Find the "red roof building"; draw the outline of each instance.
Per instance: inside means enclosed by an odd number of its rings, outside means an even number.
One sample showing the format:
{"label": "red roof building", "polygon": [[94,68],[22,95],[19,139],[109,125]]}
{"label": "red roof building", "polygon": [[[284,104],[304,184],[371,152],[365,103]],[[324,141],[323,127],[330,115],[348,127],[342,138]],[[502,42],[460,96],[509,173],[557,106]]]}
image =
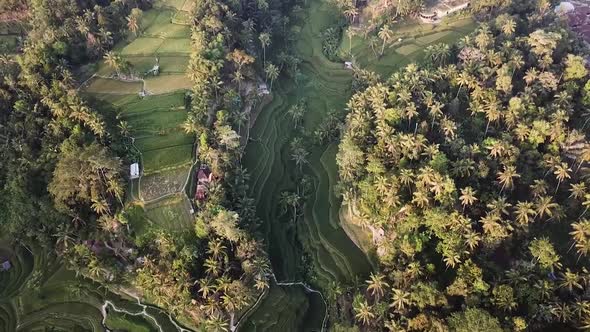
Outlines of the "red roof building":
{"label": "red roof building", "polygon": [[206,198],[208,190],[208,185],[212,182],[213,178],[213,174],[206,165],[202,165],[197,172],[197,187],[195,195],[195,199],[203,202]]}

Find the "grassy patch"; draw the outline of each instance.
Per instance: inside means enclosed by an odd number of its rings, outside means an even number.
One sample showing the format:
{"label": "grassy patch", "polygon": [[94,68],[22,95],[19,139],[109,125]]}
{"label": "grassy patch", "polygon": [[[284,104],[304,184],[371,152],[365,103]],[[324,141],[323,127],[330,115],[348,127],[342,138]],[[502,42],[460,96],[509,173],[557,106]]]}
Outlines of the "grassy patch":
{"label": "grassy patch", "polygon": [[400,47],[396,49],[396,52],[402,55],[407,56],[423,48],[415,44],[409,44]]}
{"label": "grassy patch", "polygon": [[181,38],[175,39],[169,38],[164,41],[157,50],[158,53],[165,54],[189,54],[191,50],[190,43],[190,39],[186,38]]}
{"label": "grassy patch", "polygon": [[421,37],[417,38],[416,41],[418,44],[422,44],[425,45],[434,43],[444,37],[450,34],[452,32],[450,31],[441,31],[439,32],[438,32]]}
{"label": "grassy patch", "polygon": [[87,84],[85,91],[89,93],[106,94],[135,94],[141,91],[142,83],[140,82],[124,82],[117,80],[113,79],[109,79],[94,77]]}
{"label": "grassy patch", "polygon": [[185,37],[190,35],[190,26],[184,25],[176,24],[172,22],[173,18],[180,12],[177,12],[169,10],[161,10],[157,16],[149,26],[144,29],[142,36],[148,37],[170,38],[174,38]]}
{"label": "grassy patch", "polygon": [[165,199],[159,202],[147,205],[145,209],[146,222],[148,227],[143,229],[150,229],[159,228],[173,232],[184,232],[193,230],[193,226],[194,216],[190,214],[191,206],[186,196],[180,194]]}
{"label": "grassy patch", "polygon": [[177,90],[190,89],[192,86],[192,82],[183,74],[178,74],[174,75],[172,74],[170,75],[161,75],[145,79],[145,88],[149,93],[156,94],[160,94],[170,92]]}
{"label": "grassy patch", "polygon": [[120,54],[127,55],[150,55],[155,54],[159,47],[164,43],[164,39],[153,37],[140,37],[135,39],[130,43],[123,47]]}
{"label": "grassy patch", "polygon": [[174,8],[178,10],[182,9],[186,0],[155,0],[153,4],[154,8]]}

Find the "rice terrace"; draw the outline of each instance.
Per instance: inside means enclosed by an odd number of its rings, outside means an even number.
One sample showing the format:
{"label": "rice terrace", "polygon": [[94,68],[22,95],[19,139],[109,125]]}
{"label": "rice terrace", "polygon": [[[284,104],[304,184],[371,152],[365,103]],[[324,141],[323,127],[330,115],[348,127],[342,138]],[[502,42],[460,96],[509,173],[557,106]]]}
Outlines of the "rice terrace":
{"label": "rice terrace", "polygon": [[590,100],[589,36],[590,6],[582,1],[511,0],[0,0],[0,154],[0,319],[0,332],[25,331],[229,332],[536,331],[590,330],[590,230],[589,211],[590,148],[588,128]]}

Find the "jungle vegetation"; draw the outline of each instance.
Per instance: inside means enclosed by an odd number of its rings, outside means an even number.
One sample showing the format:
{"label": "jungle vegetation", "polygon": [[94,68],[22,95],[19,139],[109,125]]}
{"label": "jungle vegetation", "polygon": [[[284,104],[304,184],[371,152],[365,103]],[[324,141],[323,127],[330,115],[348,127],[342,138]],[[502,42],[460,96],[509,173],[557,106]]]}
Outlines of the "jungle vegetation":
{"label": "jungle vegetation", "polygon": [[452,45],[441,44],[429,47],[423,63],[409,65],[386,80],[366,83],[368,87],[353,96],[347,106],[349,112],[341,136],[337,158],[344,211],[348,218],[371,232],[380,266],[355,292],[350,326],[365,331],[481,331],[570,330],[590,328],[590,312],[588,256],[590,252],[589,142],[587,137],[589,116],[590,88],[585,47],[552,12],[547,1],[519,1],[503,8],[483,8],[497,11],[471,35]]}

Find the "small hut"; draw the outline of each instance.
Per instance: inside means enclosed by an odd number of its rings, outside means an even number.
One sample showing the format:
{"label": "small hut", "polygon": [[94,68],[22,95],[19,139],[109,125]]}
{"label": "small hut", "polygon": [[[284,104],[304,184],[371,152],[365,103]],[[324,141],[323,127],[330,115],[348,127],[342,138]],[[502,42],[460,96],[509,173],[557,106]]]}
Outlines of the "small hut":
{"label": "small hut", "polygon": [[140,174],[139,165],[138,163],[134,163],[130,165],[130,178],[133,179],[139,178]]}
{"label": "small hut", "polygon": [[196,200],[201,201],[205,200],[208,192],[208,188],[209,184],[213,181],[213,175],[209,168],[205,165],[201,165],[201,166],[197,172],[197,186],[195,196]]}
{"label": "small hut", "polygon": [[257,91],[258,91],[258,95],[261,96],[270,94],[270,92],[266,83],[259,83]]}
{"label": "small hut", "polygon": [[344,63],[344,67],[345,69],[349,69],[352,70],[353,68],[353,63],[351,61],[347,61],[345,62]]}

